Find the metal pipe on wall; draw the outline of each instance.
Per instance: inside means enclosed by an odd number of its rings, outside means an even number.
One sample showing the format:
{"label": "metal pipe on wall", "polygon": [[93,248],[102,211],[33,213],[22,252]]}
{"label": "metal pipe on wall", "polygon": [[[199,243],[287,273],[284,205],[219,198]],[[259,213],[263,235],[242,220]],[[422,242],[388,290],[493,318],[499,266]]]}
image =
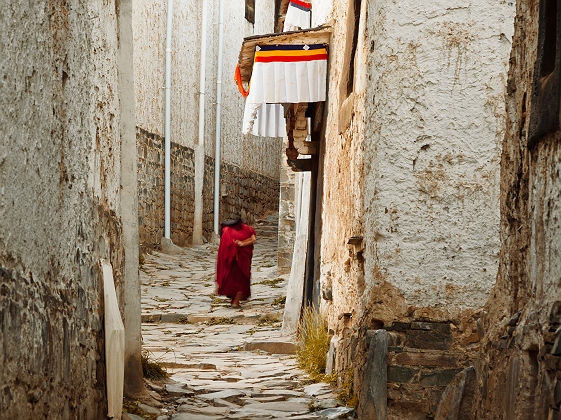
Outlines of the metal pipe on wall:
{"label": "metal pipe on wall", "polygon": [[217,82],[216,124],[215,151],[215,165],[214,188],[214,234],[219,235],[220,201],[220,180],[221,158],[221,118],[222,96],[222,77],[223,55],[224,21],[224,0],[220,0],[219,22],[218,57]]}
{"label": "metal pipe on wall", "polygon": [[165,154],[164,187],[165,191],[164,202],[164,237],[171,240],[170,217],[170,135],[171,95],[171,59],[172,37],[173,13],[173,0],[168,0],[167,24],[166,41],[166,58],[165,81]]}
{"label": "metal pipe on wall", "polygon": [[201,0],[202,6],[201,41],[200,52],[201,56],[200,65],[200,85],[199,108],[199,130],[198,141],[195,147],[195,193],[193,233],[193,244],[198,245],[203,243],[203,231],[202,227],[203,221],[203,194],[204,172],[205,155],[204,150],[205,118],[205,83],[207,54],[206,49],[207,27],[208,25],[207,0]]}

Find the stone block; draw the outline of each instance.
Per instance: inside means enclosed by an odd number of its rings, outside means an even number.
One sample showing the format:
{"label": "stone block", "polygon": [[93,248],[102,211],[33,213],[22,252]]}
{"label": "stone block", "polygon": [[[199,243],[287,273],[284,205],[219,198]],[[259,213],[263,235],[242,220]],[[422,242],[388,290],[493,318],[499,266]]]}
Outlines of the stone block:
{"label": "stone block", "polygon": [[464,369],[459,368],[454,369],[449,369],[435,370],[426,372],[422,372],[419,379],[419,383],[426,386],[447,386],[457,374]]}
{"label": "stone block", "polygon": [[551,354],[555,356],[561,356],[561,330],[557,330],[556,335],[557,333],[557,336],[555,340],[551,350]]}
{"label": "stone block", "polygon": [[409,351],[405,350],[396,353],[394,352],[390,352],[388,358],[389,362],[393,365],[408,366],[442,367],[457,367],[459,362],[458,357],[459,356],[446,352]]}
{"label": "stone block", "polygon": [[411,323],[397,322],[393,322],[392,325],[386,328],[389,331],[396,331],[403,332],[408,331],[411,327]]}
{"label": "stone block", "polygon": [[448,332],[438,329],[425,330],[417,329],[413,329],[406,331],[406,337],[405,346],[412,348],[444,350],[448,349],[452,341],[451,333],[448,325]]}
{"label": "stone block", "polygon": [[334,336],[334,337],[331,338],[329,348],[326,359],[326,374],[328,375],[332,374],[335,368],[335,364],[337,351],[338,338]]}
{"label": "stone block", "polygon": [[387,381],[395,383],[407,383],[412,382],[415,377],[417,376],[420,371],[419,369],[409,367],[397,366],[387,366]]}
{"label": "stone block", "polygon": [[470,367],[463,370],[454,377],[443,393],[436,413],[435,420],[472,420],[471,409],[473,403],[476,384],[476,375],[474,367]]}
{"label": "stone block", "polygon": [[377,330],[369,335],[369,348],[362,382],[359,386],[361,391],[359,404],[357,412],[359,418],[385,419],[387,415],[387,384],[390,369],[387,366],[387,362],[389,335],[387,331],[383,330]]}

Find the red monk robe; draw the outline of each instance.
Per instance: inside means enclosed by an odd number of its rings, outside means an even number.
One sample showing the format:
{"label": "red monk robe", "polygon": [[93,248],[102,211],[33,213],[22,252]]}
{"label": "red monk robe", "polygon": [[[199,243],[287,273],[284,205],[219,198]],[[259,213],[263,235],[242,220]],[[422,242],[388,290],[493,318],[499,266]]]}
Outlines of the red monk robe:
{"label": "red monk robe", "polygon": [[255,230],[238,219],[238,221],[222,224],[222,232],[217,259],[217,274],[216,279],[218,287],[217,294],[224,295],[232,299],[232,306],[239,307],[239,301],[247,299],[250,295],[251,264],[253,252],[253,244],[255,241]]}

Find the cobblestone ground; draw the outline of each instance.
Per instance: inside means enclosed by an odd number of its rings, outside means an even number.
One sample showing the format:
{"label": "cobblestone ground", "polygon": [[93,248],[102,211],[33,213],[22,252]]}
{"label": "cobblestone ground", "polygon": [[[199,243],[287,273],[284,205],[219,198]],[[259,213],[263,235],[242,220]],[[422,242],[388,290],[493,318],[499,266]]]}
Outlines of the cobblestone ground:
{"label": "cobblestone ground", "polygon": [[150,418],[161,420],[212,419],[296,419],[347,418],[351,413],[349,408],[341,407],[334,391],[326,384],[310,384],[307,377],[298,367],[294,355],[295,345],[288,339],[279,335],[287,278],[278,278],[276,270],[276,218],[270,218],[255,225],[258,241],[255,247],[252,271],[251,298],[238,309],[232,309],[227,298],[214,296],[214,276],[217,245],[210,244],[184,249],[181,254],[171,255],[155,252],[146,256],[141,270],[143,318],[143,348],[151,358],[166,367],[171,376],[168,383],[146,382],[151,396],[150,404],[127,405],[131,419]]}

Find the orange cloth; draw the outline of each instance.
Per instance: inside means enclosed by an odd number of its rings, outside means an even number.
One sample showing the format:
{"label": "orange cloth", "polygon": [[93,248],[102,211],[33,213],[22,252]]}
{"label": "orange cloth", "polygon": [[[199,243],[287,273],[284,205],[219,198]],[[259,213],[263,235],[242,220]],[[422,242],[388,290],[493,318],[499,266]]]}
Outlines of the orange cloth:
{"label": "orange cloth", "polygon": [[235,72],[235,77],[234,81],[237,83],[240,93],[246,98],[249,94],[249,85],[247,91],[244,88],[242,83],[241,74],[239,66],[239,64],[237,64]]}

